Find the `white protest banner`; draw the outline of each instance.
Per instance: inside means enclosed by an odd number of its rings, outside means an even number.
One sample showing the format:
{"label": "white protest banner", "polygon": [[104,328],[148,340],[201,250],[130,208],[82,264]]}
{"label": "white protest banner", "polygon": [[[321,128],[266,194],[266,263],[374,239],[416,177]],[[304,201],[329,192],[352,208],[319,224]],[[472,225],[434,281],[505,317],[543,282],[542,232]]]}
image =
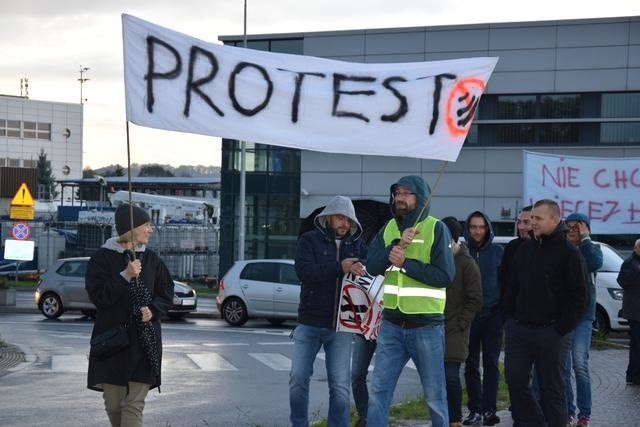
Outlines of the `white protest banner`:
{"label": "white protest banner", "polygon": [[524,204],[531,204],[540,199],[553,199],[559,204],[563,217],[575,212],[586,214],[590,218],[592,232],[600,234],[637,234],[640,223],[640,158],[597,158],[546,154],[525,152],[523,173],[524,177]]}
{"label": "white protest banner", "polygon": [[384,276],[372,276],[368,274],[365,276],[356,276],[352,274],[346,274],[343,279],[342,283],[340,304],[336,330],[339,331],[363,334],[369,340],[376,339],[382,318],[383,304],[382,306],[383,292],[383,284]]}
{"label": "white protest banner", "polygon": [[353,63],[300,55],[274,53],[209,43],[128,15],[123,15],[124,68],[127,120],[142,126],[325,152],[425,158],[455,161],[459,153],[488,80],[498,58],[475,58],[429,62],[382,64]]}

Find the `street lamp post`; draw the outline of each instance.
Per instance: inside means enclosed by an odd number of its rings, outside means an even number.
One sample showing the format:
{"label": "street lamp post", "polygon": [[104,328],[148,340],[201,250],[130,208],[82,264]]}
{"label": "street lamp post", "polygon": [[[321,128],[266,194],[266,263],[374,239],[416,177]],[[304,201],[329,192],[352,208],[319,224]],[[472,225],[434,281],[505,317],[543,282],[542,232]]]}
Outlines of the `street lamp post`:
{"label": "street lamp post", "polygon": [[82,104],[87,101],[87,99],[83,97],[83,85],[85,82],[90,80],[89,78],[85,77],[85,74],[91,69],[88,67],[84,67],[80,64],[80,77],[78,80],[80,83],[80,104]]}

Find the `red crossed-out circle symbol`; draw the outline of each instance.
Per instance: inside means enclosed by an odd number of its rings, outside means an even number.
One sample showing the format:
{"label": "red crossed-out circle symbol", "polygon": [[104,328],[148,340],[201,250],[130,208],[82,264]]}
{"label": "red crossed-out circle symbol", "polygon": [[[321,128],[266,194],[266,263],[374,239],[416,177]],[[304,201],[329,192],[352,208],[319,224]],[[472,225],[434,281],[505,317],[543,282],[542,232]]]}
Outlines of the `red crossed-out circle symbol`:
{"label": "red crossed-out circle symbol", "polygon": [[19,222],[14,224],[11,230],[11,234],[14,239],[21,240],[25,240],[29,238],[30,234],[30,229],[29,225],[23,222]]}
{"label": "red crossed-out circle symbol", "polygon": [[470,126],[481,95],[485,88],[485,84],[483,80],[473,77],[460,80],[455,85],[448,96],[446,106],[445,119],[449,132],[452,137],[458,137],[466,135]]}

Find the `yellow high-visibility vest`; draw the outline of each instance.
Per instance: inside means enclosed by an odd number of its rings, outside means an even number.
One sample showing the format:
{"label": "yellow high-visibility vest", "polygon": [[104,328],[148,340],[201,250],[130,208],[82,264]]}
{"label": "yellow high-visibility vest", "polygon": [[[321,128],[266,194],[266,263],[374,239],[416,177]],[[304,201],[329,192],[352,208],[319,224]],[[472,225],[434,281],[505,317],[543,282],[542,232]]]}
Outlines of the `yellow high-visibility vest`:
{"label": "yellow high-visibility vest", "polygon": [[[385,308],[393,309],[397,308],[402,312],[408,314],[443,314],[446,301],[446,292],[445,288],[434,287],[414,279],[405,274],[404,270],[391,265],[385,273],[385,283],[383,300]],[[411,244],[405,248],[406,258],[416,259],[426,264],[430,262],[430,256],[434,238],[434,232],[437,219],[429,216],[416,225],[417,233]],[[392,220],[386,225],[383,235],[385,246],[390,245],[394,240],[402,238],[396,221]]]}

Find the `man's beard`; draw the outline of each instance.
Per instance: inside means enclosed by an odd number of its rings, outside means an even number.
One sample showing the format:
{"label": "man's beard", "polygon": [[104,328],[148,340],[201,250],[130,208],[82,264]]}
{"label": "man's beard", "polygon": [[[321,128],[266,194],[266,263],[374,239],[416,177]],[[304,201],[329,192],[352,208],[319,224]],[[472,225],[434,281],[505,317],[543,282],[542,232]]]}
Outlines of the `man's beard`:
{"label": "man's beard", "polygon": [[410,212],[409,208],[407,204],[403,202],[396,202],[394,207],[395,209],[395,213],[400,216],[405,216]]}

